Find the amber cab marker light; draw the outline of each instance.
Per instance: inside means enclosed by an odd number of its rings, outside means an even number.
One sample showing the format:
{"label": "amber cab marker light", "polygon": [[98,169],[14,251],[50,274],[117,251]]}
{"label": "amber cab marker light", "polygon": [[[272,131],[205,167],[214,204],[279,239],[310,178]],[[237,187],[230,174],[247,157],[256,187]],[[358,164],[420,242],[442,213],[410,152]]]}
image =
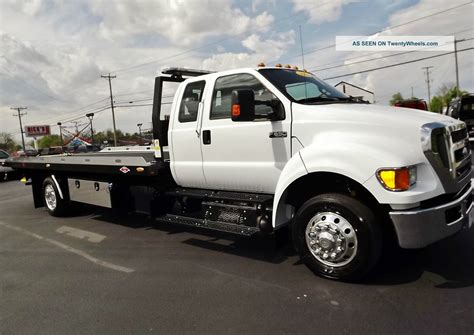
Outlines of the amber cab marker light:
{"label": "amber cab marker light", "polygon": [[265,63],[262,62],[258,64],[258,67],[265,67]]}
{"label": "amber cab marker light", "polygon": [[236,116],[234,117],[240,116],[240,105],[236,104],[232,105],[232,116]]}
{"label": "amber cab marker light", "polygon": [[387,190],[394,191],[405,191],[407,190],[416,183],[416,169],[415,165],[410,167],[396,168],[384,168],[377,171],[377,176],[379,181]]}

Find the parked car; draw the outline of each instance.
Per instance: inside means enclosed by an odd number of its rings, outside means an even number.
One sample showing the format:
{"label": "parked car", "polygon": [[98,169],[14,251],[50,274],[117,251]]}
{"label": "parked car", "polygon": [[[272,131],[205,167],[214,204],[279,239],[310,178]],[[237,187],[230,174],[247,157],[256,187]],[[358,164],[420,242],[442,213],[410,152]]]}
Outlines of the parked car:
{"label": "parked car", "polygon": [[63,148],[59,146],[55,146],[57,147],[52,147],[39,149],[38,155],[39,154],[40,156],[49,155],[55,155],[62,154],[63,152]]}
{"label": "parked car", "polygon": [[11,155],[14,157],[33,157],[38,155],[38,151],[34,149],[26,149],[26,151],[21,150],[17,151]]}
{"label": "parked car", "polygon": [[416,109],[423,110],[427,111],[428,109],[426,101],[425,101],[421,99],[406,99],[408,100],[403,100],[395,103],[394,106],[397,107],[402,107]]}
{"label": "parked car", "polygon": [[13,169],[9,167],[5,166],[3,166],[3,162],[8,158],[10,157],[8,153],[5,151],[0,149],[0,181],[6,180],[8,176],[8,174],[13,172]]}

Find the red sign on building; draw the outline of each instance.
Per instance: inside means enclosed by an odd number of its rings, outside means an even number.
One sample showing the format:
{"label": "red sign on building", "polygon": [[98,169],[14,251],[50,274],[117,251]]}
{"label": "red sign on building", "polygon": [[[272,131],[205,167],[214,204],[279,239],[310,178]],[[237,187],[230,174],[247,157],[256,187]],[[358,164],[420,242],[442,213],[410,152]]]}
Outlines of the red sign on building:
{"label": "red sign on building", "polygon": [[48,125],[42,125],[40,126],[25,126],[25,133],[27,137],[34,137],[41,136],[50,135],[50,126]]}

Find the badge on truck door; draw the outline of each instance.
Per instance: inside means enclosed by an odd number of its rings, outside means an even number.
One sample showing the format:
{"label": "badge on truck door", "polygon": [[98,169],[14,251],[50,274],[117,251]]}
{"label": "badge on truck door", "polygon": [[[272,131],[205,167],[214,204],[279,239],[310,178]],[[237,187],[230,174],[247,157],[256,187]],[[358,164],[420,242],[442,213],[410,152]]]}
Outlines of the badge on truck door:
{"label": "badge on truck door", "polygon": [[277,131],[273,132],[270,132],[269,137],[272,138],[280,138],[287,137],[287,132],[283,131]]}

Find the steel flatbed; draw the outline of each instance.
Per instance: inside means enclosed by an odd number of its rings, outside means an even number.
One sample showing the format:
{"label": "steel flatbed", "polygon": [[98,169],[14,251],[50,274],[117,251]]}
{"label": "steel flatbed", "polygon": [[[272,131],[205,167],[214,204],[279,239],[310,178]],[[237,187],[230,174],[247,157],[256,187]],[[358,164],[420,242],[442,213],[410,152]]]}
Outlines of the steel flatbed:
{"label": "steel flatbed", "polygon": [[132,149],[130,150],[125,149],[87,153],[26,157],[17,157],[9,159],[5,165],[9,166],[17,170],[22,170],[26,172],[30,170],[39,171],[49,171],[50,173],[61,172],[74,173],[109,176],[114,175],[141,176],[148,177],[157,176],[161,174],[169,175],[169,164],[160,158],[155,157],[155,151],[148,148],[143,150]]}

